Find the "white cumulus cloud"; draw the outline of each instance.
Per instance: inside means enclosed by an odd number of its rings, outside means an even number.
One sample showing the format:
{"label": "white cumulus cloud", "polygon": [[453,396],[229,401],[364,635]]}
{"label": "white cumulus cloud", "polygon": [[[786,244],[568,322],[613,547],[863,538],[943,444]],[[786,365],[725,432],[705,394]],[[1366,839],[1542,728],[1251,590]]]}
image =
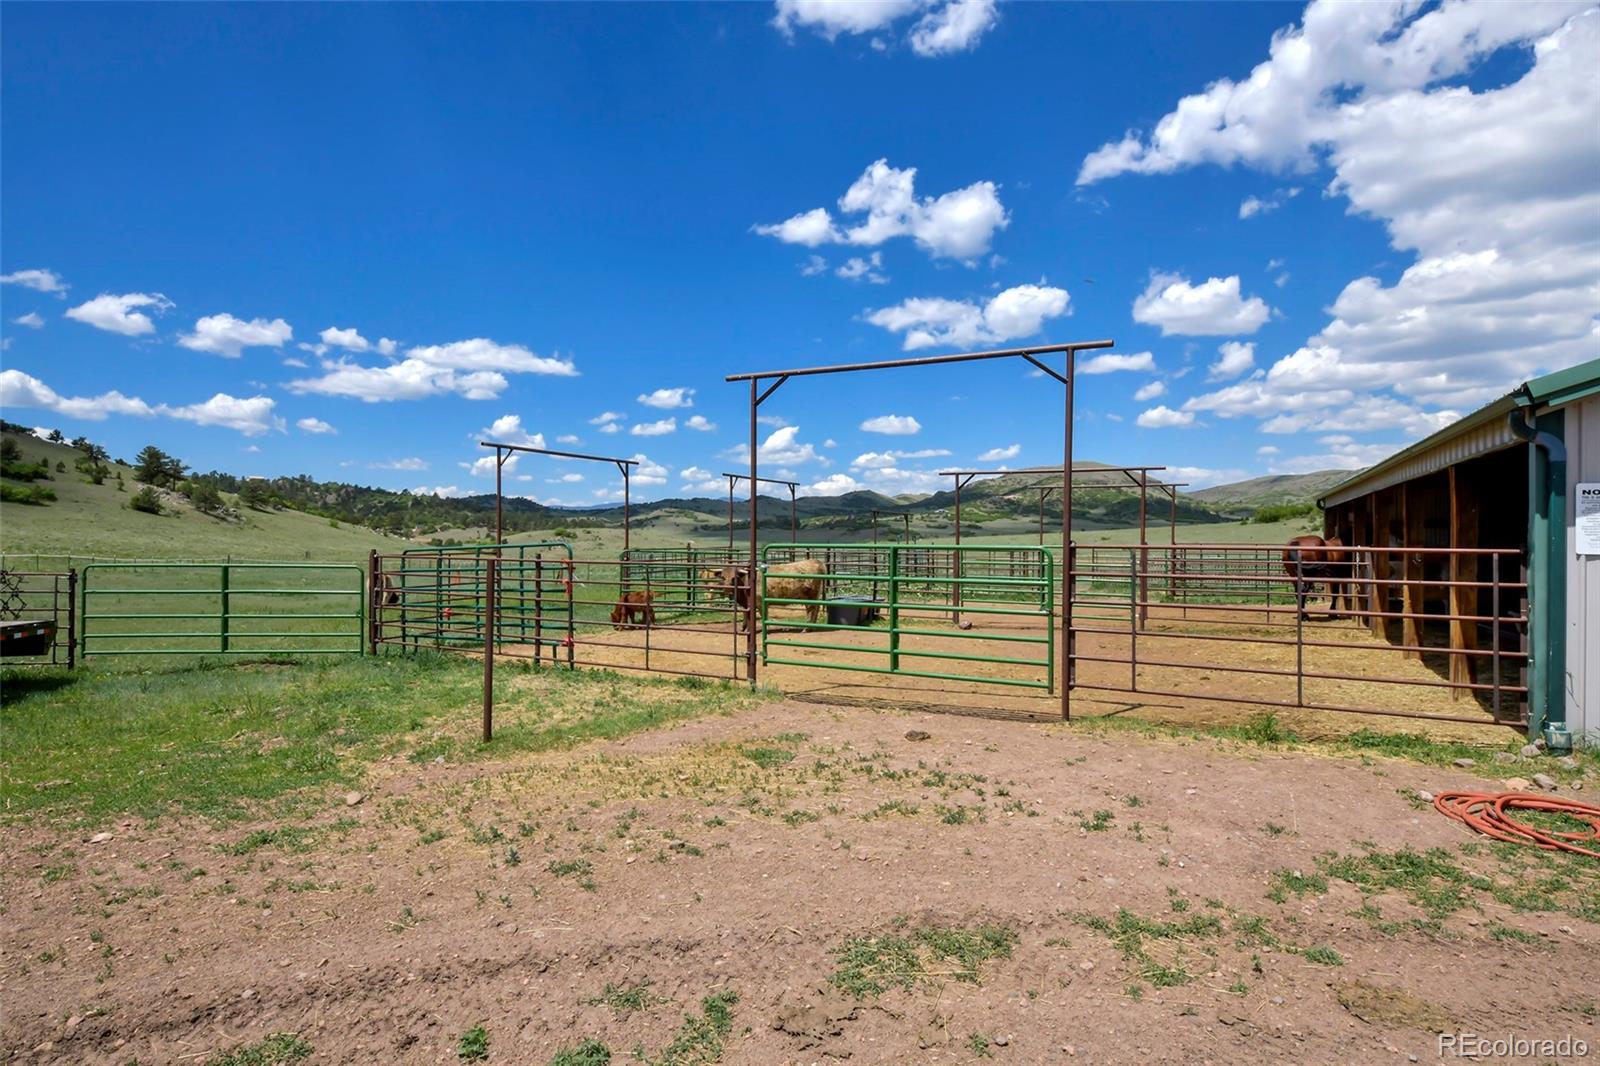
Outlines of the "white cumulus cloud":
{"label": "white cumulus cloud", "polygon": [[36,291],[58,295],[64,294],[68,287],[54,271],[47,269],[27,269],[0,275],[0,284],[14,284]]}
{"label": "white cumulus cloud", "polygon": [[523,426],[521,416],[514,414],[506,414],[496,419],[481,431],[482,436],[492,442],[542,449],[546,447],[544,435],[540,433],[529,433]]}
{"label": "white cumulus cloud", "polygon": [[29,312],[11,319],[13,323],[34,329],[39,329],[44,327],[45,323],[44,319],[36,312]]}
{"label": "white cumulus cloud", "polygon": [[992,448],[983,452],[977,457],[979,462],[995,462],[1006,461],[1017,458],[1021,451],[1021,445],[1015,443],[1010,445]]}
{"label": "white cumulus cloud", "polygon": [[711,422],[702,415],[697,414],[689,417],[684,423],[685,428],[701,432],[710,432],[716,430],[716,424]]}
{"label": "white cumulus cloud", "polygon": [[1219,349],[1220,358],[1208,367],[1208,376],[1209,380],[1222,380],[1235,378],[1253,369],[1255,362],[1254,356],[1255,346],[1253,342],[1239,342],[1229,341],[1222,344]]}
{"label": "white cumulus cloud", "polygon": [[259,396],[239,398],[220,392],[208,400],[200,403],[171,407],[164,405],[159,408],[158,413],[204,426],[227,428],[249,436],[257,436],[272,430],[285,431],[284,419],[274,415],[275,401],[269,397]]}
{"label": "white cumulus cloud", "polygon": [[297,420],[296,425],[301,431],[315,435],[331,435],[337,433],[336,427],[325,421],[314,417],[306,417]]}
{"label": "white cumulus cloud", "polygon": [[1358,398],[1405,403],[1416,417],[1480,404],[1522,380],[1594,357],[1598,342],[1595,293],[1600,283],[1600,198],[1600,138],[1594,134],[1600,103],[1600,8],[1564,3],[1345,4],[1320,1],[1308,5],[1299,23],[1265,41],[1267,56],[1243,82],[1224,77],[1178,102],[1147,137],[1134,133],[1086,157],[1078,179],[1084,184],[1122,173],[1164,174],[1195,165],[1249,166],[1265,171],[1332,169],[1325,192],[1386,227],[1392,247],[1413,257],[1397,278],[1357,277],[1333,301],[1329,322],[1259,378],[1192,400],[1184,407],[1271,418],[1300,415],[1307,428],[1326,423]]}
{"label": "white cumulus cloud", "polygon": [[676,431],[677,425],[675,417],[668,417],[656,421],[645,423],[637,423],[631,426],[630,434],[636,436],[660,436],[670,434]]}
{"label": "white cumulus cloud", "polygon": [[921,425],[915,417],[887,414],[866,419],[858,426],[862,431],[890,435],[913,435],[921,431]]}
{"label": "white cumulus cloud", "polygon": [[112,414],[150,417],[157,411],[139,398],[126,396],[114,390],[92,397],[63,397],[39,379],[15,369],[0,370],[0,408],[35,408],[47,410],[69,417],[100,422]]}
{"label": "white cumulus cloud", "polygon": [[245,347],[266,347],[281,348],[284,343],[292,338],[292,327],[281,318],[270,321],[260,318],[245,321],[226,313],[202,317],[197,320],[192,333],[180,335],[178,343],[188,349],[219,355],[229,358],[238,358]]}
{"label": "white cumulus cloud", "polygon": [[1206,336],[1255,333],[1268,319],[1272,311],[1260,297],[1243,298],[1238,275],[1225,278],[1212,277],[1196,286],[1180,275],[1155,273],[1145,291],[1133,302],[1134,321],[1160,327],[1163,336],[1172,335]]}
{"label": "white cumulus cloud", "polygon": [[504,345],[481,337],[442,345],[417,346],[407,349],[403,360],[379,366],[366,366],[345,358],[324,364],[322,376],[291,381],[287,387],[294,392],[352,397],[371,402],[418,399],[451,393],[473,400],[496,399],[508,386],[507,374],[529,374],[568,377],[579,373],[572,362],[559,356],[538,356],[522,345]]}
{"label": "white cumulus cloud", "polygon": [[933,57],[971,50],[998,19],[997,0],[949,0],[943,5],[933,8],[919,20],[909,33],[908,40],[914,52],[922,57]]}
{"label": "white cumulus cloud", "polygon": [[[939,196],[918,198],[914,189],[917,168],[894,168],[881,158],[870,165],[837,202],[842,217],[837,223],[826,208],[813,208],[776,224],[754,226],[755,232],[812,248],[829,242],[872,247],[898,237],[909,237],[931,257],[970,260],[988,253],[994,233],[1010,224],[994,183],[984,180]],[[842,216],[862,216],[851,223]]]}
{"label": "white cumulus cloud", "polygon": [[1139,426],[1149,428],[1187,428],[1194,424],[1196,416],[1192,412],[1174,410],[1163,405],[1159,405],[1141,412],[1136,421]]}
{"label": "white cumulus cloud", "polygon": [[102,293],[96,297],[64,312],[67,317],[102,330],[128,336],[137,336],[153,333],[156,328],[150,316],[137,309],[148,308],[158,313],[171,309],[174,305],[161,294],[132,293],[117,295]]}
{"label": "white cumulus cloud", "polygon": [[882,252],[875,251],[866,257],[851,257],[835,270],[835,275],[843,279],[855,281],[864,280],[873,284],[886,284],[890,279],[881,272],[882,264]]}
{"label": "white cumulus cloud", "polygon": [[658,388],[649,393],[639,395],[635,400],[642,405],[660,409],[678,409],[692,407],[695,389],[686,387],[675,387],[673,388]]}
{"label": "white cumulus cloud", "polygon": [[1157,368],[1151,351],[1130,354],[1106,353],[1085,359],[1077,363],[1076,370],[1080,375],[1094,375],[1125,371],[1152,371]]}
{"label": "white cumulus cloud", "polygon": [[874,35],[872,43],[878,51],[889,48],[888,35],[902,19],[918,16],[906,35],[906,42],[917,56],[932,58],[973,49],[998,20],[997,0],[817,0],[776,0],[773,25],[791,39],[797,29],[807,29],[831,42],[843,35]]}
{"label": "white cumulus cloud", "polygon": [[869,312],[865,317],[868,322],[890,331],[904,334],[903,349],[912,350],[934,346],[967,346],[998,343],[1033,336],[1042,330],[1045,321],[1068,313],[1070,298],[1065,289],[1029,284],[1004,290],[984,304],[940,298],[910,298],[897,305]]}

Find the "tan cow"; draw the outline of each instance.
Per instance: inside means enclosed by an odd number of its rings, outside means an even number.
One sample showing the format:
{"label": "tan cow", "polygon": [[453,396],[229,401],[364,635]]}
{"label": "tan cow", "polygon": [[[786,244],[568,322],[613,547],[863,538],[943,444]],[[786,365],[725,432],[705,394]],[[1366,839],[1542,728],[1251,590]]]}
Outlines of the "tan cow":
{"label": "tan cow", "polygon": [[[804,559],[770,565],[766,570],[766,595],[784,600],[804,600],[819,601],[825,598],[825,583],[826,565],[819,560]],[[740,629],[748,629],[748,622],[760,608],[760,592],[756,593],[752,604],[749,568],[729,566],[722,569],[723,584],[731,590],[737,609],[742,613]],[[817,623],[822,604],[813,602],[805,604],[808,622]]]}

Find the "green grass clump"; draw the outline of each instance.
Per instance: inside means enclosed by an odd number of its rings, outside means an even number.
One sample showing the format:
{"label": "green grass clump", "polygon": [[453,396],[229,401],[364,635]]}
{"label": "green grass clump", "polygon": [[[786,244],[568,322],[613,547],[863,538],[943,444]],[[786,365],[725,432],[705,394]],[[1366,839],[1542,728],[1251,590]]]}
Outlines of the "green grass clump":
{"label": "green grass clump", "polygon": [[1279,869],[1272,876],[1267,894],[1268,898],[1280,904],[1285,902],[1290,893],[1301,899],[1309,894],[1321,895],[1326,893],[1328,888],[1327,879],[1318,874],[1305,874],[1297,870]]}
{"label": "green grass clump", "polygon": [[1079,822],[1080,828],[1087,832],[1105,831],[1110,829],[1114,820],[1114,813],[1109,810],[1101,809],[1095,811],[1092,816],[1080,818]]}
{"label": "green grass clump", "polygon": [[797,753],[791,750],[771,747],[744,748],[741,754],[764,769],[774,769],[785,765],[794,760]]}
{"label": "green grass clump", "polygon": [[836,968],[828,983],[857,999],[874,998],[895,987],[908,991],[936,976],[947,976],[966,983],[979,983],[981,964],[991,959],[1009,958],[1018,941],[1017,933],[1007,925],[987,924],[974,927],[923,927],[906,936],[898,932],[849,938],[835,953]]}
{"label": "green grass clump", "polygon": [[601,993],[585,1002],[591,1005],[603,1004],[620,1013],[628,1013],[647,1009],[666,1000],[651,991],[652,982],[647,979],[631,984],[616,984],[608,981]]}
{"label": "green grass clump", "polygon": [[1334,948],[1322,945],[1316,945],[1302,950],[1301,954],[1306,960],[1320,965],[1333,966],[1342,966],[1345,960]]}
{"label": "green grass clump", "polygon": [[311,1055],[313,1047],[297,1035],[290,1033],[274,1033],[253,1044],[244,1045],[229,1051],[217,1054],[206,1060],[206,1066],[293,1066]]}
{"label": "green grass clump", "polygon": [[739,1000],[733,989],[722,989],[703,998],[699,1015],[684,1015],[684,1021],[669,1044],[655,1058],[644,1054],[642,1047],[635,1050],[635,1057],[648,1066],[705,1066],[720,1060],[733,1024],[733,1007]]}
{"label": "green grass clump", "polygon": [[576,874],[586,877],[593,872],[593,866],[589,860],[582,858],[567,860],[552,860],[547,866],[548,872],[557,877],[564,877]]}
{"label": "green grass clump", "polygon": [[[1215,915],[1201,914],[1179,921],[1167,921],[1147,918],[1120,907],[1113,920],[1091,915],[1078,916],[1079,922],[1106,935],[1118,949],[1124,958],[1136,965],[1138,976],[1156,987],[1170,987],[1188,983],[1194,977],[1183,964],[1182,943],[1222,933],[1222,921]],[[1170,943],[1169,958],[1159,958],[1150,951],[1155,942]]]}
{"label": "green grass clump", "polygon": [[458,1040],[456,1050],[459,1059],[464,1062],[478,1062],[486,1060],[489,1054],[489,1037],[485,1026],[480,1023],[464,1031]]}
{"label": "green grass clump", "polygon": [[611,1061],[611,1051],[606,1044],[596,1039],[590,1038],[575,1046],[559,1049],[549,1062],[549,1066],[607,1066]]}
{"label": "green grass clump", "polygon": [[1393,852],[1374,851],[1362,856],[1336,856],[1319,860],[1319,866],[1328,876],[1356,885],[1366,893],[1397,891],[1406,895],[1432,919],[1443,919],[1466,905],[1468,891],[1476,887],[1488,888],[1489,881],[1470,874],[1451,853],[1441,848],[1420,852],[1407,847]]}

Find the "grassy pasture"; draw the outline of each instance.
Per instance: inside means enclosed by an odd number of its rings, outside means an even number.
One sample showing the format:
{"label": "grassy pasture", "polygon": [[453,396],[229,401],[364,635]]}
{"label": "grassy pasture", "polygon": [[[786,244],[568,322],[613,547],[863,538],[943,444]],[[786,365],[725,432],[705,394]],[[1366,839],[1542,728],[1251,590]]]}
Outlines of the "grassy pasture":
{"label": "grassy pasture", "polygon": [[[361,561],[369,550],[396,551],[408,542],[366,528],[341,524],[301,512],[240,508],[240,521],[227,521],[197,512],[174,493],[167,496],[168,514],[153,515],[133,510],[126,505],[138,487],[129,466],[116,463],[102,485],[89,484],[72,466],[81,454],[74,449],[28,437],[16,437],[26,460],[48,462],[54,480],[41,482],[57,494],[57,501],[46,506],[4,505],[0,539],[7,566],[30,570],[65,568],[66,556],[117,559],[204,560]],[[57,462],[65,465],[65,471],[54,471]],[[125,490],[117,488],[119,473]]]}
{"label": "grassy pasture", "polygon": [[671,682],[592,671],[538,671],[507,663],[496,675],[496,739],[489,750],[477,738],[483,672],[476,659],[424,654],[301,661],[190,660],[175,666],[110,669],[92,665],[76,672],[4,672],[0,805],[6,817],[38,817],[95,823],[119,815],[196,814],[227,818],[312,786],[357,786],[373,761],[393,755],[421,762],[443,757],[450,761],[564,747],[587,740],[620,736],[714,710],[738,708],[754,698],[747,689],[697,681]]}

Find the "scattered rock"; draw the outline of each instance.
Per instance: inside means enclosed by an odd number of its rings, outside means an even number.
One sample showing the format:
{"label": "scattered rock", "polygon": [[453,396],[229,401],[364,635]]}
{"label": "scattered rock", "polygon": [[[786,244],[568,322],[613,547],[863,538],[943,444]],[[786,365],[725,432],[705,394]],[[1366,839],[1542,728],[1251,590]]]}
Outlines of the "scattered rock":
{"label": "scattered rock", "polygon": [[1475,760],[1470,758],[1459,758],[1453,761],[1453,765],[1459,768],[1469,768],[1476,765]]}
{"label": "scattered rock", "polygon": [[1430,791],[1422,789],[1417,789],[1414,793],[1417,799],[1425,803],[1432,803],[1434,800],[1434,795]]}
{"label": "scattered rock", "polygon": [[1518,761],[1518,756],[1511,753],[1502,751],[1493,753],[1493,761],[1502,764],[1508,764]]}
{"label": "scattered rock", "polygon": [[1010,1042],[1009,1036],[1001,1035],[994,1038],[992,1042],[997,1046],[1002,1047],[1008,1046]]}
{"label": "scattered rock", "polygon": [[1083,960],[1078,964],[1078,968],[1082,971],[1087,972],[1091,971],[1095,968],[1095,964],[1089,960]]}
{"label": "scattered rock", "polygon": [[1533,783],[1543,790],[1550,791],[1556,790],[1558,786],[1555,780],[1547,774],[1539,773],[1535,773],[1532,779]]}
{"label": "scattered rock", "polygon": [[1527,779],[1519,777],[1513,777],[1504,780],[1502,783],[1504,789],[1508,791],[1525,791],[1529,789],[1532,783]]}
{"label": "scattered rock", "polygon": [[346,807],[353,807],[361,804],[365,798],[364,794],[358,791],[350,791],[345,794],[344,799]]}
{"label": "scattered rock", "polygon": [[921,730],[910,730],[905,733],[905,739],[912,741],[925,741],[931,739],[931,733]]}
{"label": "scattered rock", "polygon": [[1541,751],[1540,745],[1534,743],[1530,743],[1520,748],[1520,754],[1524,757],[1532,758],[1538,756]]}
{"label": "scattered rock", "polygon": [[1568,769],[1576,769],[1578,765],[1577,759],[1571,755],[1566,755],[1557,759],[1557,763],[1562,767]]}
{"label": "scattered rock", "polygon": [[100,844],[108,842],[114,839],[114,834],[108,831],[102,831],[87,839],[86,844]]}

